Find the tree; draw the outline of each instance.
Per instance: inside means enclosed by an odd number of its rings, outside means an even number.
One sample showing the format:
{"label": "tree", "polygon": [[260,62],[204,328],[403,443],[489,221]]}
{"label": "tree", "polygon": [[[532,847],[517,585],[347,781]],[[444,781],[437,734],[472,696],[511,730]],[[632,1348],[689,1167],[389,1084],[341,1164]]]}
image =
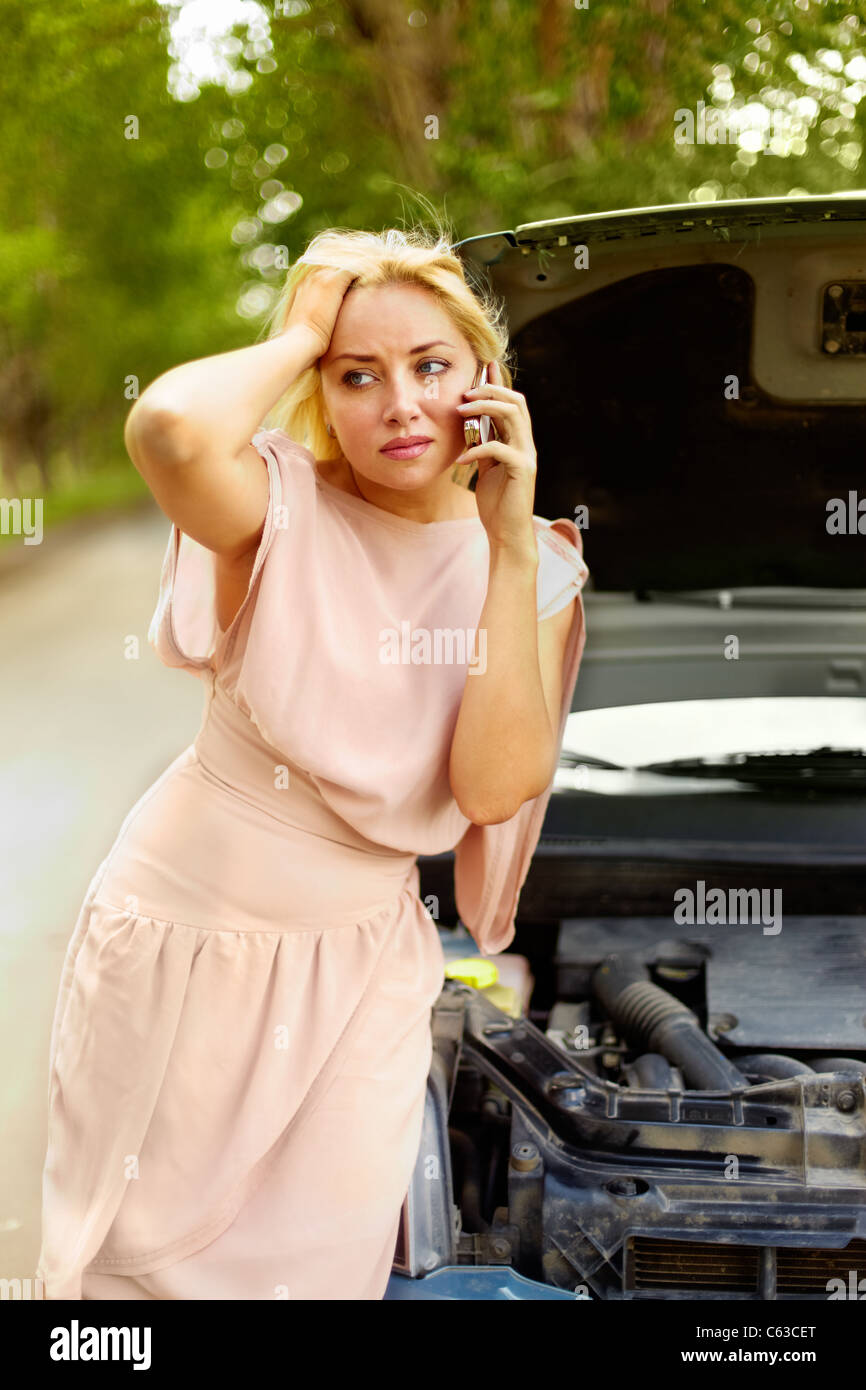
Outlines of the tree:
{"label": "tree", "polygon": [[[49,488],[53,462],[63,449],[88,462],[119,451],[130,395],[172,365],[253,341],[284,278],[286,265],[320,228],[333,225],[379,227],[422,212],[404,201],[406,187],[424,194],[449,217],[459,237],[615,207],[850,188],[859,178],[866,71],[863,23],[836,0],[717,0],[592,0],[582,9],[578,0],[419,0],[415,11],[399,0],[273,0],[211,42],[223,68],[219,81],[196,83],[186,69],[176,4],[147,0],[7,0],[1,8],[3,161],[0,167],[0,462],[6,491],[29,462]],[[713,112],[715,140],[679,141],[684,111],[697,121],[701,102]],[[774,122],[770,132],[731,133],[749,111]]]}

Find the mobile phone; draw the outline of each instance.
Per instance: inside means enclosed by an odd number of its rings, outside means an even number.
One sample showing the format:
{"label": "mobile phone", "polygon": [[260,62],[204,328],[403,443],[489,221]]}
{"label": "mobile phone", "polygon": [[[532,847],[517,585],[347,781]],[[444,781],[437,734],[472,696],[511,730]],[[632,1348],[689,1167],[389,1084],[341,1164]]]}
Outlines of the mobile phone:
{"label": "mobile phone", "polygon": [[[486,444],[491,436],[495,439],[497,438],[495,427],[490,417],[485,415],[464,418],[464,431],[467,448],[480,444]],[[487,373],[487,364],[484,364],[473,381],[473,387],[486,385],[488,380]]]}

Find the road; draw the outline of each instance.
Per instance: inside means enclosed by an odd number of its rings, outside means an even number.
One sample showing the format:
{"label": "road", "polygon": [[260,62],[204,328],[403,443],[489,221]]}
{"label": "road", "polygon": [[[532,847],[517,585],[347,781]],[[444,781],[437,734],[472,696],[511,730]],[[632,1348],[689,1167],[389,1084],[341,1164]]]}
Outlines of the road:
{"label": "road", "polygon": [[[164,667],[146,640],[171,523],[153,503],[109,521],[45,533],[42,543],[0,569],[0,648],[3,658],[0,704],[0,965],[3,985],[0,995],[0,1118],[0,1276],[26,1278],[34,1275],[40,1240],[41,1178],[47,1131],[48,1044],[63,957],[89,884],[134,802],[199,731],[205,687],[191,673]],[[128,659],[129,637],[138,637],[139,656]]]}

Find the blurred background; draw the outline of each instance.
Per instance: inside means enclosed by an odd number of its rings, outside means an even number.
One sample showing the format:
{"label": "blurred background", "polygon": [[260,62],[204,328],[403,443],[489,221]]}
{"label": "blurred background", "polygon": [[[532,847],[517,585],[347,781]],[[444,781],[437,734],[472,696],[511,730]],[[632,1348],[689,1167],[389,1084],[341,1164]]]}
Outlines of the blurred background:
{"label": "blurred background", "polygon": [[[850,5],[808,0],[618,0],[423,0],[189,0],[189,4],[143,0],[4,0],[0,13],[0,639],[5,679],[0,686],[0,964],[2,968],[0,1118],[0,1276],[29,1277],[38,1253],[49,1034],[62,961],[84,893],[133,803],[198,731],[203,689],[188,673],[166,671],[146,642],[170,526],[124,452],[123,425],[133,402],[153,379],[174,365],[255,342],[289,266],[315,232],[330,225],[376,229],[423,219],[423,199],[449,218],[458,239],[546,218],[657,204],[860,189],[866,87],[866,23]],[[38,540],[16,521],[15,502],[42,510]]]}

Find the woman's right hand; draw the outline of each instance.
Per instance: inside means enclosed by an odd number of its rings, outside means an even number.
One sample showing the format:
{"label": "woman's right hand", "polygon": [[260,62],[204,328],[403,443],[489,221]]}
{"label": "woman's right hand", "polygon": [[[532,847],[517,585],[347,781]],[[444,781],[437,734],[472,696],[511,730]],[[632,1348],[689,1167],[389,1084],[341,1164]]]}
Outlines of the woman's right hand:
{"label": "woman's right hand", "polygon": [[351,283],[357,278],[355,272],[329,267],[317,267],[300,282],[283,330],[299,327],[311,334],[311,364],[327,352],[344,296]]}

